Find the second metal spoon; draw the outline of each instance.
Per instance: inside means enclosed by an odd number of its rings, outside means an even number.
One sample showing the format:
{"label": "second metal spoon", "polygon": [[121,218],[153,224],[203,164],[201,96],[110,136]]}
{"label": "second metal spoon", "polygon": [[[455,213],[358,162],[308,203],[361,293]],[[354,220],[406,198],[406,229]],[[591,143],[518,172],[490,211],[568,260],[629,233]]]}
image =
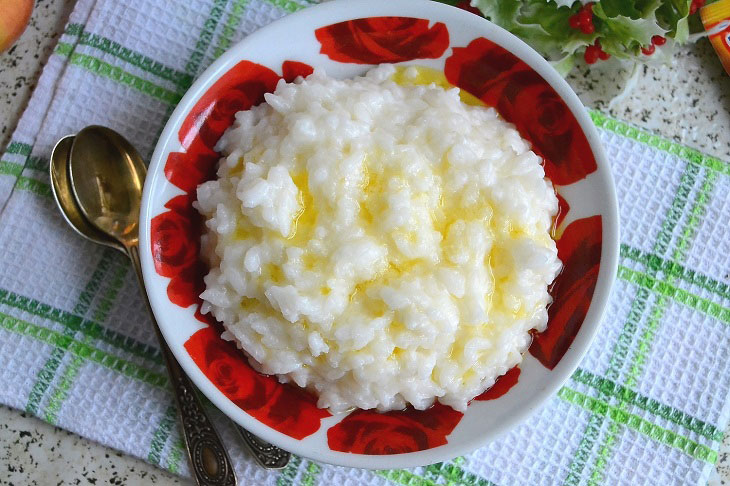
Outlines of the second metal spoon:
{"label": "second metal spoon", "polygon": [[52,152],[50,164],[50,175],[52,192],[64,218],[71,228],[79,234],[95,243],[107,246],[125,253],[124,247],[89,223],[83,215],[71,191],[71,184],[68,171],[68,161],[74,136],[70,135],[58,141]]}
{"label": "second metal spoon", "polygon": [[[69,159],[73,142],[75,137],[67,136],[59,141],[53,151],[51,159],[51,174],[54,196],[66,220],[74,230],[91,241],[109,246],[126,254],[125,249],[119,242],[100,230],[86,219],[74,196],[69,167],[70,163]],[[271,444],[259,438],[234,422],[234,426],[251,454],[261,466],[270,469],[281,469],[287,465],[291,457],[290,453]],[[133,149],[120,135],[109,129],[102,127],[92,127],[101,129],[103,135],[112,134]],[[135,150],[134,155],[138,157]]]}
{"label": "second metal spoon", "polygon": [[[141,158],[134,148],[117,133],[103,127],[87,127],[74,138],[62,139],[54,150],[51,163],[51,175],[54,194],[69,224],[81,234],[92,240],[125,252],[131,259],[140,283],[144,287],[139,260],[138,235],[138,223],[141,192],[146,170]],[[197,396],[193,385],[176,360],[155,322],[154,326],[168,370],[183,426],[183,435],[187,448],[194,478],[199,485],[234,486],[237,482],[231,460]]]}

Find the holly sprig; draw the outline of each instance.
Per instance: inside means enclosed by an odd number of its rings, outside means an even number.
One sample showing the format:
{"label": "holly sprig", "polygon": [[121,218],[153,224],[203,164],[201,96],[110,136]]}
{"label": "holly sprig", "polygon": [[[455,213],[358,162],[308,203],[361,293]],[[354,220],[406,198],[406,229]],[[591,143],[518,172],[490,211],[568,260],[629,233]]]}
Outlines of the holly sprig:
{"label": "holly sprig", "polygon": [[706,0],[511,0],[472,0],[452,1],[444,1],[479,13],[493,22],[520,37],[553,63],[557,70],[565,75],[581,60],[589,65],[612,58],[644,62],[660,53],[668,59],[677,45],[687,42],[689,38],[689,17],[705,4]]}

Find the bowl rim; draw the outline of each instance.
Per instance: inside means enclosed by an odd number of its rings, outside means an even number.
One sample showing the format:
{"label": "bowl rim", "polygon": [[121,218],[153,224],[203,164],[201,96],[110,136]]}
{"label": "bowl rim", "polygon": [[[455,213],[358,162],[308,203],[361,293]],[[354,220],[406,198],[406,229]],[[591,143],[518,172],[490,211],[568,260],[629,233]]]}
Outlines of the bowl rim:
{"label": "bowl rim", "polygon": [[600,326],[617,273],[619,248],[619,225],[618,204],[614,180],[596,128],[580,100],[567,83],[546,60],[519,38],[481,17],[449,5],[430,0],[335,0],[309,7],[281,18],[252,33],[231,47],[208,67],[189,88],[169,118],[159,138],[151,160],[144,187],[140,216],[140,239],[142,272],[151,308],[167,344],[174,342],[172,325],[164,325],[166,292],[151,291],[159,286],[153,282],[156,275],[150,249],[150,223],[153,216],[152,191],[163,177],[167,153],[177,142],[177,132],[185,117],[204,93],[226,72],[241,59],[248,48],[277,29],[291,28],[296,30],[311,21],[318,26],[322,18],[332,18],[330,23],[356,18],[395,15],[432,18],[446,17],[450,23],[459,23],[505,48],[527,64],[553,87],[574,115],[587,139],[602,177],[607,198],[602,213],[602,240],[599,273],[588,311],[579,331],[559,363],[552,369],[550,382],[536,392],[531,402],[514,412],[509,419],[496,426],[489,437],[477,437],[420,451],[393,455],[368,455],[330,451],[318,451],[302,447],[301,442],[271,428],[239,409],[212,384],[181,346],[170,346],[173,354],[193,382],[206,397],[229,418],[268,442],[306,458],[335,465],[372,469],[414,467],[446,460],[472,452],[523,422],[545,404],[568,379],[588,350]]}

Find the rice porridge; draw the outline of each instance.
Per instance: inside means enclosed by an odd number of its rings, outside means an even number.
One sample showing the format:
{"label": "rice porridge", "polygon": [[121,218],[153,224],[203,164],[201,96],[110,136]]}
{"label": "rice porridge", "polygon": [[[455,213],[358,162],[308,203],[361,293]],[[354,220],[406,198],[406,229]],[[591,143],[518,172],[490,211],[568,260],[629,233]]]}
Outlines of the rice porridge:
{"label": "rice porridge", "polygon": [[520,362],[531,340],[530,330],[544,331],[547,322],[548,286],[562,267],[549,231],[559,203],[530,144],[492,108],[464,103],[458,89],[417,83],[420,70],[382,65],[355,79],[334,80],[321,71],[289,85],[282,80],[262,105],[237,114],[235,123],[223,136],[216,147],[223,153],[216,180],[199,185],[197,208],[206,217],[207,234],[203,236],[203,254],[211,268],[205,279],[203,312],[210,312],[225,325],[224,339],[234,340],[257,370],[309,389],[319,397],[318,405],[336,412],[353,408],[388,410],[406,407],[427,408],[436,400],[461,411],[501,375]]}

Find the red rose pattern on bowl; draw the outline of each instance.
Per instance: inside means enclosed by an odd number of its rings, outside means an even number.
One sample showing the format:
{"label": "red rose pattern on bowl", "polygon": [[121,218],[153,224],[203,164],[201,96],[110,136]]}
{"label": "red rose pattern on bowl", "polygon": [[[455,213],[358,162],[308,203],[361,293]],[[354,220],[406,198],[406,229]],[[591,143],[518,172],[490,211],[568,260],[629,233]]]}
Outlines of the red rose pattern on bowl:
{"label": "red rose pattern on bowl", "polygon": [[[307,22],[303,43],[312,51],[274,62],[257,57],[260,52],[244,46],[220,60],[217,74],[176,119],[169,138],[176,138],[155,155],[169,195],[149,217],[147,241],[154,273],[164,281],[166,305],[185,309],[197,324],[187,322],[188,335],[181,347],[209,383],[239,411],[234,418],[247,427],[243,415],[282,435],[263,438],[295,452],[338,464],[371,467],[394,464],[351,460],[352,456],[402,456],[446,447],[469,414],[489,413],[489,407],[520,393],[517,385],[533,386],[558,368],[582,329],[600,279],[610,281],[613,262],[605,257],[604,229],[617,225],[615,212],[602,211],[599,203],[592,214],[586,214],[583,202],[571,188],[592,181],[600,167],[602,179],[594,182],[605,185],[607,168],[596,162],[600,149],[586,137],[586,126],[548,80],[503,43],[508,34],[469,13],[441,5],[428,9],[430,17],[390,15],[349,18],[343,8],[327,7],[338,14],[321,18],[346,18],[335,22]],[[535,335],[528,352],[535,359],[505,373],[492,387],[473,400],[465,415],[439,403],[424,411],[410,409],[382,413],[372,410],[358,410],[336,416],[316,407],[316,398],[306,391],[255,371],[235,345],[220,338],[222,326],[200,312],[203,278],[208,270],[199,257],[203,220],[193,206],[198,185],[214,177],[219,155],[213,148],[224,131],[232,124],[235,113],[263,102],[263,95],[274,90],[278,81],[312,74],[314,64],[339,77],[361,73],[378,63],[404,63],[422,65],[442,70],[449,82],[492,106],[532,144],[532,149],[543,158],[545,171],[558,191],[560,210],[554,223],[554,236],[564,269],[549,288],[552,298],[547,329]],[[481,30],[455,29],[456,21],[433,16],[448,8],[449,16],[483,26]],[[481,444],[474,438],[447,452],[441,460],[460,455]],[[404,466],[436,462],[433,454],[398,463]],[[304,451],[315,442],[327,452],[317,457]],[[578,362],[574,356],[560,373],[566,378]],[[379,1],[380,10],[400,10]],[[152,299],[156,314],[163,311]],[[464,41],[465,33],[478,34]],[[585,337],[588,341],[598,323]],[[570,214],[577,206],[579,217]]]}

